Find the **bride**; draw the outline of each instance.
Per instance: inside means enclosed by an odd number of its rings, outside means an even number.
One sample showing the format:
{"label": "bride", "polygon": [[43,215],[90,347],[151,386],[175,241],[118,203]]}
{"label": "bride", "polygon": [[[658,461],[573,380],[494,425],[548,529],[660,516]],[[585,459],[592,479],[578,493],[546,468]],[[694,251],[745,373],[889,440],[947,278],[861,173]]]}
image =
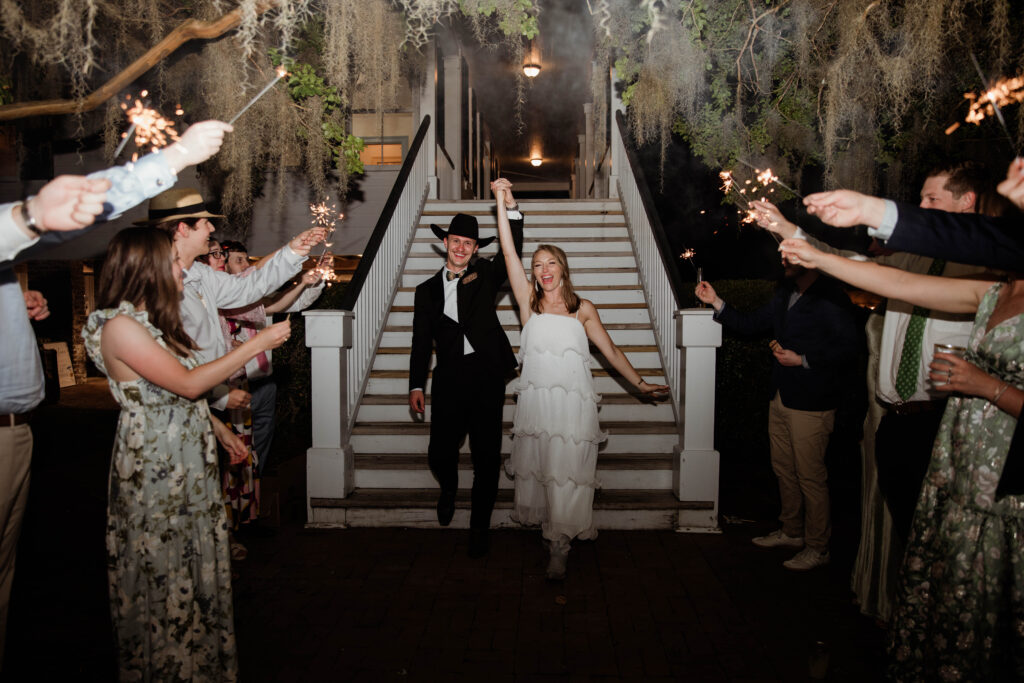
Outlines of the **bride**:
{"label": "bride", "polygon": [[554,581],[563,579],[572,538],[593,539],[597,534],[592,518],[598,445],[606,438],[599,428],[597,412],[598,395],[594,393],[590,368],[589,343],[593,344],[627,382],[644,394],[665,394],[669,387],[646,383],[608,334],[593,303],[579,297],[574,291],[564,250],[552,245],[540,244],[532,256],[532,285],[516,253],[505,208],[505,193],[512,189],[508,179],[498,179],[493,185],[497,208],[498,231],[512,289],[523,325],[519,355],[521,366],[513,428],[513,439],[510,467],[515,479],[514,518],[522,524],[540,525],[551,554],[546,576]]}

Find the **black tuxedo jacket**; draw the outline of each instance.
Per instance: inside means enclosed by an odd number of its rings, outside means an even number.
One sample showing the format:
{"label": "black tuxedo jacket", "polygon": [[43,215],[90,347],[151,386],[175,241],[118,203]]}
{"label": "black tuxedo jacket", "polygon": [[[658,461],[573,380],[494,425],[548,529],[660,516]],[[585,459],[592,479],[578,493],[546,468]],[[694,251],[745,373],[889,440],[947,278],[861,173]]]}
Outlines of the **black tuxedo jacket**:
{"label": "black tuxedo jacket", "polygon": [[[517,366],[515,355],[496,314],[496,300],[498,292],[507,279],[507,269],[500,249],[493,259],[479,258],[467,268],[457,287],[459,323],[444,315],[443,268],[416,288],[415,295],[412,344],[410,362],[409,391],[418,388],[425,390],[432,349],[436,349],[438,369],[461,358],[464,350],[463,337],[468,338],[476,354],[480,355],[489,367],[502,376],[511,374]],[[523,239],[523,219],[510,221],[517,253],[521,255]]]}

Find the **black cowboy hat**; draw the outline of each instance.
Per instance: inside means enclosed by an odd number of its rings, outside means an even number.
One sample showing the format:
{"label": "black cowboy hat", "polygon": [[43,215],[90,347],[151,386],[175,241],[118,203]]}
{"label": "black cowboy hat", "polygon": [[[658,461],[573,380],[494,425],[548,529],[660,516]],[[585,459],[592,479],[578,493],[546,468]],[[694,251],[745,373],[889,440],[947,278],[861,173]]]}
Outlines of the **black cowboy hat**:
{"label": "black cowboy hat", "polygon": [[495,236],[480,239],[478,235],[479,231],[478,222],[475,217],[467,214],[459,213],[453,217],[447,232],[437,225],[433,224],[430,226],[435,235],[442,240],[446,239],[450,235],[456,235],[476,240],[478,247],[485,247],[495,240]]}

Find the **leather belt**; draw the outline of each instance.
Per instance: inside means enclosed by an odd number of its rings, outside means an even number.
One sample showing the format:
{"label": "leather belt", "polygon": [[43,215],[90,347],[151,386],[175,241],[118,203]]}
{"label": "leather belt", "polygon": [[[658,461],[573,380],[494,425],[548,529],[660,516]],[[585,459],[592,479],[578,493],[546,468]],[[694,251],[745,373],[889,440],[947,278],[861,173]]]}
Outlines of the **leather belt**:
{"label": "leather belt", "polygon": [[0,418],[0,427],[12,427],[27,424],[31,421],[32,413],[30,410],[29,412],[19,414],[13,413],[2,414]]}
{"label": "leather belt", "polygon": [[944,410],[946,403],[944,398],[939,400],[927,400],[911,401],[895,404],[889,403],[882,401],[882,405],[890,412],[900,416],[914,415]]}

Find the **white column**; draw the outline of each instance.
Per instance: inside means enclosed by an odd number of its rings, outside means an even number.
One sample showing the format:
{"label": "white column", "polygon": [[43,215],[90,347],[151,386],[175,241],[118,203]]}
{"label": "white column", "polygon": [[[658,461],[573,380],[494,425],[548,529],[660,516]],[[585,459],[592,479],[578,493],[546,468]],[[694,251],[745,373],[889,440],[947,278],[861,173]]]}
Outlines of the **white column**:
{"label": "white column", "polygon": [[583,194],[584,198],[588,198],[592,197],[591,190],[595,176],[595,159],[594,161],[595,148],[594,139],[595,131],[593,111],[593,103],[585,103],[583,106],[584,110],[585,128],[584,166],[585,174],[585,185],[583,189]]}
{"label": "white column", "polygon": [[312,447],[307,450],[307,512],[311,515],[310,498],[344,498],[354,488],[354,456],[349,440],[351,429],[347,396],[347,351],[352,345],[352,312],[339,310],[313,310],[304,312],[306,346],[311,349],[311,383]]}
{"label": "white column", "polygon": [[610,135],[612,148],[610,162],[609,191],[609,197],[615,198],[619,196],[618,180],[621,166],[626,160],[622,156],[619,146],[616,141],[619,137],[618,126],[615,113],[621,111],[625,114],[625,109],[615,87],[617,82],[614,65],[609,70],[611,101],[610,109],[611,115],[609,124],[611,128]]}
{"label": "white column", "polygon": [[438,182],[436,156],[436,134],[437,118],[435,110],[436,102],[437,69],[436,52],[433,41],[426,48],[426,63],[424,69],[424,80],[421,88],[418,103],[418,110],[413,122],[413,133],[417,130],[425,115],[431,115],[431,123],[421,147],[420,154],[426,155],[426,161],[428,189],[428,199],[438,199]]}
{"label": "white column", "polygon": [[714,447],[715,382],[716,378],[716,349],[722,345],[722,326],[713,319],[713,309],[686,309],[675,312],[677,331],[677,353],[682,353],[681,382],[683,389],[681,446],[676,446],[673,473],[673,491],[680,500],[712,503],[712,509],[687,511],[685,521],[679,526],[682,531],[718,531],[718,524],[720,456]]}
{"label": "white column", "polygon": [[576,173],[576,180],[577,186],[576,199],[582,199],[586,197],[585,179],[586,175],[585,170],[585,156],[586,136],[583,134],[578,134],[578,149]]}
{"label": "white column", "polygon": [[483,178],[481,190],[481,195],[483,199],[491,199],[490,185],[491,179],[491,143],[488,139],[483,146],[482,169]]}
{"label": "white column", "polygon": [[476,199],[486,199],[486,189],[483,184],[483,164],[481,116],[478,109],[475,114],[475,119],[476,137],[474,147],[474,164],[475,168],[474,175],[476,181],[477,189]]}
{"label": "white column", "polygon": [[461,105],[462,93],[462,74],[461,63],[462,59],[460,55],[451,55],[444,58],[445,77],[444,82],[445,138],[444,147],[452,161],[454,168],[452,174],[450,192],[450,199],[458,200],[462,199],[462,151],[461,147],[463,123]]}

